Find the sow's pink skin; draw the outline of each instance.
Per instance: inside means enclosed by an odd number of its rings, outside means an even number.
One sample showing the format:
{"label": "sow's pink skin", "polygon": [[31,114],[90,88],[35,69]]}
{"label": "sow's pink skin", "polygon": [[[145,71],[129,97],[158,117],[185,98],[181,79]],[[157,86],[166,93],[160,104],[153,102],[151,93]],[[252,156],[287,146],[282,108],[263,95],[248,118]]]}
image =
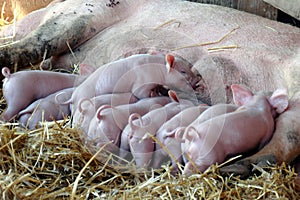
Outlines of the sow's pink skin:
{"label": "sow's pink skin", "polygon": [[18,113],[19,122],[30,130],[35,129],[39,122],[46,121],[52,121],[53,119],[58,120],[62,119],[66,116],[70,115],[70,106],[68,105],[62,105],[58,103],[56,99],[57,95],[61,94],[62,93],[64,94],[61,100],[64,101],[70,98],[74,89],[75,88],[69,88],[57,92],[48,96],[44,98],[39,99],[30,104],[28,107]]}
{"label": "sow's pink skin", "polygon": [[96,114],[90,123],[89,129],[85,139],[88,143],[88,144],[92,142],[91,146],[95,146],[98,150],[106,144],[111,142],[111,144],[106,145],[104,149],[112,153],[116,153],[119,148],[121,132],[122,132],[124,128],[128,123],[128,119],[131,113],[137,113],[141,115],[146,114],[150,110],[158,106],[160,107],[170,102],[171,101],[169,97],[153,97],[151,98],[146,98],[139,101],[135,103],[113,107],[109,105],[103,105],[97,110]]}
{"label": "sow's pink skin", "polygon": [[2,73],[5,78],[3,81],[3,95],[7,103],[7,109],[2,115],[3,120],[8,121],[10,120],[23,109],[25,109],[29,104],[38,99],[45,97],[58,91],[63,89],[68,88],[74,87],[75,81],[78,76],[77,75],[62,73],[47,71],[40,71],[36,70],[26,71],[21,71],[11,74],[7,67],[2,68]]}
{"label": "sow's pink skin", "polygon": [[183,140],[182,151],[185,153],[189,160],[186,164],[184,170],[184,175],[190,175],[194,169],[193,164],[195,164],[200,172],[204,171],[211,165],[215,163],[222,163],[227,156],[245,152],[261,146],[267,142],[271,138],[274,128],[274,118],[276,114],[273,109],[275,109],[277,113],[282,113],[288,106],[288,98],[287,91],[283,89],[278,89],[269,97],[261,93],[255,95],[246,87],[234,84],[231,87],[235,104],[241,106],[234,112],[221,115],[205,121],[204,122],[194,126],[188,126],[183,134],[176,134],[177,138]]}
{"label": "sow's pink skin", "polygon": [[185,62],[169,53],[165,56],[160,55],[138,54],[109,63],[99,68],[94,72],[74,91],[71,101],[76,108],[80,99],[83,98],[92,98],[102,94],[131,92],[139,99],[153,96],[153,90],[159,85],[164,85],[172,88],[176,88],[183,91],[188,91],[192,92],[199,79],[191,70],[189,65],[188,67]]}
{"label": "sow's pink skin", "polygon": [[106,94],[94,97],[95,98],[90,99],[86,99],[84,98],[79,101],[78,108],[74,112],[72,123],[72,127],[80,128],[84,133],[88,133],[89,126],[91,119],[95,116],[97,109],[103,105],[109,104],[110,105],[114,107],[120,105],[133,103],[137,102],[138,99],[134,97],[132,93],[117,93],[115,94]]}
{"label": "sow's pink skin", "polygon": [[186,100],[181,100],[179,104],[176,94],[172,91],[169,91],[169,96],[176,102],[172,102],[164,106],[164,107],[153,110],[142,116],[136,113],[134,113],[129,117],[128,124],[124,129],[121,136],[120,154],[119,154],[121,158],[126,158],[129,150],[132,154],[134,158],[135,162],[137,166],[143,168],[147,168],[150,164],[152,156],[154,149],[154,144],[153,139],[149,136],[147,134],[155,135],[157,131],[164,123],[183,110],[191,106],[195,106],[191,102]]}

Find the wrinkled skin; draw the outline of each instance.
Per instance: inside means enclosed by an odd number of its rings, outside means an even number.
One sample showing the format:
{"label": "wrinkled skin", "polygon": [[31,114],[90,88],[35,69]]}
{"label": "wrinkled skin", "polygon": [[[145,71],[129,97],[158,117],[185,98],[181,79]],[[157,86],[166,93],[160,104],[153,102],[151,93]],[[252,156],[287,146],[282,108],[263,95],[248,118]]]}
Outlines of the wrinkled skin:
{"label": "wrinkled skin", "polygon": [[185,166],[184,171],[184,175],[190,175],[196,170],[193,165],[195,164],[200,172],[204,172],[209,166],[215,163],[223,163],[226,157],[249,151],[260,147],[268,141],[272,136],[274,128],[274,120],[275,114],[273,111],[274,108],[278,113],[282,113],[288,106],[288,98],[286,90],[279,89],[274,92],[270,98],[266,95],[260,93],[255,95],[247,88],[243,86],[235,84],[231,86],[233,93],[235,104],[241,106],[236,111],[220,115],[197,125],[189,125],[181,137],[176,136],[183,141],[182,150],[188,157],[188,161]]}
{"label": "wrinkled skin", "polygon": [[121,133],[125,127],[128,123],[128,119],[131,113],[137,113],[141,115],[146,114],[152,108],[156,106],[160,107],[170,102],[171,101],[169,97],[155,97],[151,98],[146,98],[139,101],[135,103],[113,107],[106,105],[100,107],[97,111],[95,115],[92,119],[90,123],[89,129],[85,139],[88,142],[92,142],[96,149],[100,149],[104,145],[112,140],[112,144],[105,146],[105,150],[112,153],[117,153],[118,148],[119,150]]}
{"label": "wrinkled skin", "polygon": [[181,103],[178,102],[178,98],[174,98],[174,94],[175,96],[177,95],[169,91],[169,96],[175,101],[168,104],[161,108],[153,110],[142,116],[137,113],[131,114],[128,120],[128,125],[124,129],[121,136],[120,152],[119,157],[125,159],[129,150],[133,157],[137,166],[146,169],[150,166],[152,156],[154,149],[154,145],[153,138],[147,134],[155,136],[158,130],[164,123],[183,110],[194,105],[192,102],[185,101]]}
{"label": "wrinkled skin", "polygon": [[169,54],[165,56],[161,55],[138,54],[113,62],[99,68],[88,77],[82,84],[77,87],[72,96],[71,100],[75,108],[78,106],[78,102],[80,98],[91,98],[103,94],[113,93],[130,92],[139,99],[153,96],[153,90],[160,85],[165,85],[171,88],[177,88],[184,91],[189,91],[192,93],[193,89],[196,85],[198,78],[183,61]]}
{"label": "wrinkled skin", "polygon": [[[73,87],[77,78],[77,75],[62,73],[53,72],[47,71],[40,71],[36,70],[32,71],[22,71],[11,74],[9,68],[2,68],[2,74],[6,77],[3,81],[3,95],[7,103],[7,107],[6,111],[2,114],[2,118],[6,121],[10,120],[23,109],[25,109],[29,104],[38,99],[43,98],[51,94],[63,89]],[[38,87],[32,87],[37,85],[38,83]]]}
{"label": "wrinkled skin", "polygon": [[116,106],[126,104],[135,103],[138,99],[133,96],[132,93],[118,93],[114,94],[108,94],[97,96],[91,99],[86,99],[84,98],[79,101],[78,109],[74,111],[72,123],[72,127],[80,128],[84,133],[87,133],[91,119],[95,116],[97,109],[103,105],[107,104],[112,106]]}
{"label": "wrinkled skin", "polygon": [[170,154],[172,155],[171,160],[172,158],[172,165],[174,173],[177,171],[177,163],[183,164],[181,148],[181,143],[175,139],[175,134],[176,130],[180,127],[186,127],[192,122],[204,111],[209,107],[201,104],[200,106],[195,106],[187,108],[177,114],[169,120],[164,123],[158,130],[156,134],[157,140],[163,145],[163,149],[160,144],[156,142],[155,145],[155,150],[153,154],[152,163],[153,161],[152,168],[159,168],[162,163],[170,160]]}
{"label": "wrinkled skin", "polygon": [[70,106],[69,104],[63,105],[59,104],[56,100],[57,95],[63,93],[63,97],[60,100],[65,101],[70,98],[74,89],[75,88],[67,88],[69,89],[64,89],[52,94],[44,98],[39,99],[30,104],[30,105],[23,110],[18,113],[19,122],[26,127],[31,130],[33,130],[37,126],[39,122],[45,121],[60,120],[67,116],[71,114]]}
{"label": "wrinkled skin", "polygon": [[[27,23],[17,23],[16,38],[19,42],[0,49],[0,65],[12,68],[16,65],[20,69],[41,62],[44,55],[48,58],[42,65],[46,68],[64,68],[78,62],[96,66],[101,65],[136,52],[142,53],[153,47],[175,53],[194,65],[203,78],[203,86],[198,88],[200,98],[205,102],[213,104],[217,103],[232,102],[232,95],[228,86],[234,83],[243,83],[254,91],[272,91],[276,88],[287,87],[291,96],[300,89],[299,72],[299,62],[300,32],[299,28],[294,27],[235,10],[212,5],[200,4],[176,0],[122,0],[118,5],[111,7],[106,5],[109,1],[105,2],[96,0],[65,0],[40,13],[28,16]],[[267,147],[272,150],[278,148],[278,143],[288,157],[282,157],[277,153],[272,160],[289,161],[295,158],[299,153],[295,149],[299,149],[300,141],[290,142],[282,131],[275,136]],[[173,48],[217,41],[235,28],[237,28],[234,32],[221,41],[206,45],[202,48],[196,47],[177,49]],[[231,50],[215,51],[208,54],[206,50],[212,47],[222,47],[236,44],[239,48]],[[70,53],[66,40],[74,53],[75,57]],[[300,137],[299,133],[294,133],[293,138]],[[262,152],[261,157],[257,156],[258,161],[264,159]],[[287,142],[283,143],[276,140],[281,138]],[[29,27],[28,21],[36,26]]]}

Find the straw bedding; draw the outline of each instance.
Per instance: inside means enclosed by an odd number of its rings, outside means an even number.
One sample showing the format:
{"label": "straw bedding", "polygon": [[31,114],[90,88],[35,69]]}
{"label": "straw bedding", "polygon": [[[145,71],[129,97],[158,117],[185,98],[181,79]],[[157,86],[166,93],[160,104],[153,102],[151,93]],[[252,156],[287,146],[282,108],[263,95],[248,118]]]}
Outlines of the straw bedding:
{"label": "straw bedding", "polygon": [[104,153],[100,149],[97,153],[97,158],[103,161],[98,161],[86,148],[80,141],[80,131],[70,128],[68,118],[59,122],[45,123],[44,127],[31,131],[25,130],[14,123],[0,125],[0,190],[2,199],[93,199],[97,198],[112,199],[151,199],[155,198],[166,199],[276,199],[299,199],[300,195],[295,192],[295,181],[296,175],[291,167],[284,164],[266,169],[258,169],[262,172],[245,180],[234,177],[223,177],[219,174],[217,165],[210,167],[204,174],[197,174],[187,178],[180,176],[171,176],[170,167],[166,165],[162,169],[145,173],[137,172],[133,164],[122,165],[112,164],[113,156]]}
{"label": "straw bedding", "polygon": [[[260,173],[242,181],[237,177],[223,177],[219,174],[218,165],[211,166],[204,174],[196,174],[187,178],[180,175],[176,176],[171,175],[171,168],[167,165],[159,170],[147,172],[139,172],[132,163],[121,165],[114,162],[114,157],[98,149],[96,156],[90,153],[80,140],[80,130],[70,128],[70,119],[66,119],[58,122],[45,123],[43,127],[32,131],[27,130],[14,123],[0,124],[0,199],[100,199],[182,199],[299,199],[300,195],[296,191],[296,186],[295,182],[297,175],[291,167],[284,164],[263,169],[259,168]],[[1,109],[5,108],[5,103],[2,97],[0,104]]]}

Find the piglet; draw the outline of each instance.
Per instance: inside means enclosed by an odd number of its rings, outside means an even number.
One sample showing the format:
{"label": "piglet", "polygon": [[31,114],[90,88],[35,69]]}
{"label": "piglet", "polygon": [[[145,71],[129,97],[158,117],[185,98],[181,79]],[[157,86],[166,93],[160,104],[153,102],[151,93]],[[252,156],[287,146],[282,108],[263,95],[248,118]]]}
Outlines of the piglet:
{"label": "piglet", "polygon": [[120,141],[120,137],[121,133],[128,122],[128,117],[133,113],[137,113],[143,115],[148,112],[152,109],[158,106],[160,107],[170,102],[171,101],[169,97],[155,97],[151,98],[146,98],[139,101],[135,103],[113,107],[110,105],[104,105],[100,107],[97,111],[95,116],[91,120],[88,132],[85,139],[90,147],[90,142],[92,142],[91,146],[95,146],[97,150],[107,143],[112,142],[112,143],[106,146],[104,149],[112,153],[116,153],[119,148]]}
{"label": "piglet", "polygon": [[95,116],[97,109],[103,105],[108,104],[114,107],[119,105],[135,103],[138,99],[134,97],[132,93],[117,93],[115,94],[106,94],[97,96],[91,99],[88,99],[84,98],[80,100],[78,105],[78,109],[75,109],[73,116],[72,125],[73,129],[75,127],[81,129],[85,135],[88,131],[89,126],[91,119]]}
{"label": "piglet", "polygon": [[[156,136],[159,142],[165,146],[163,150],[157,142],[155,145],[156,149],[155,153],[153,157],[153,168],[158,168],[163,159],[170,156],[169,153],[171,153],[173,157],[178,160],[172,160],[173,173],[176,173],[178,169],[177,168],[176,161],[182,164],[184,157],[182,157],[181,144],[175,137],[175,133],[180,131],[192,123],[198,124],[209,119],[219,115],[235,111],[239,107],[232,104],[219,104],[212,106],[203,105],[203,104],[195,107],[188,108],[179,113],[172,118],[161,127],[158,131]],[[167,147],[167,152],[165,149]]]}
{"label": "piglet", "polygon": [[39,122],[46,121],[58,120],[62,119],[66,116],[71,114],[69,105],[61,105],[57,102],[56,98],[58,94],[64,93],[63,98],[66,98],[61,100],[65,101],[70,98],[74,89],[75,88],[68,88],[59,91],[48,96],[44,98],[39,99],[30,104],[28,107],[18,113],[19,122],[26,127],[31,130],[34,129]]}
{"label": "piglet", "polygon": [[182,150],[187,156],[189,160],[186,164],[184,170],[184,175],[190,175],[193,171],[193,163],[201,173],[204,171],[211,165],[215,163],[222,163],[226,157],[245,152],[262,146],[271,138],[274,128],[274,118],[276,115],[274,108],[277,113],[282,113],[288,106],[288,100],[287,91],[284,89],[278,89],[269,97],[261,92],[255,95],[247,88],[241,85],[233,84],[231,87],[235,104],[240,106],[236,111],[229,113],[220,115],[194,126],[188,126],[185,130],[184,135],[176,134],[176,137],[184,142],[182,146]]}
{"label": "piglet", "polygon": [[181,59],[176,57],[171,54],[167,54],[166,56],[158,55],[138,54],[109,63],[99,68],[88,77],[74,92],[70,101],[76,109],[79,101],[82,98],[92,98],[99,95],[111,93],[120,93],[131,92],[139,99],[149,97],[151,97],[155,88],[159,85],[164,85],[173,88],[177,88],[184,91],[188,91],[192,92],[197,85],[199,78],[191,70],[189,65]]}
{"label": "piglet", "polygon": [[[291,97],[287,110],[280,114],[276,119],[276,124],[275,131],[272,138],[269,143],[264,146],[263,148],[253,155],[240,160],[235,163],[221,168],[220,171],[223,174],[234,174],[242,176],[240,177],[245,177],[249,176],[254,169],[252,164],[262,167],[268,166],[270,164],[280,164],[284,162],[290,163],[298,156],[300,155],[300,125],[299,121],[300,117],[300,91]],[[300,174],[300,165],[298,165],[299,172]],[[300,179],[298,176],[298,180],[300,184]],[[298,157],[298,163],[300,160]]]}
{"label": "piglet", "polygon": [[21,71],[11,74],[9,69],[6,67],[2,68],[2,73],[5,78],[3,81],[3,94],[5,99],[7,103],[7,107],[6,111],[2,115],[2,119],[6,121],[10,120],[23,109],[25,109],[29,104],[38,99],[45,97],[58,91],[63,89],[68,88],[74,87],[74,83],[78,76],[73,74],[59,73],[58,72],[44,71],[33,70],[29,71]]}
{"label": "piglet", "polygon": [[[181,143],[175,139],[175,133],[178,128],[187,126],[197,118],[202,112],[206,110],[209,106],[205,105],[200,105],[198,106],[193,106],[185,109],[173,117],[162,125],[158,130],[156,134],[156,137],[159,142],[155,144],[155,151],[153,155],[152,163],[153,168],[159,168],[163,161],[169,160],[171,154],[172,158],[172,166],[175,173],[177,171],[177,167],[176,162],[182,163]],[[160,142],[163,146],[163,149],[160,144]],[[177,160],[173,160],[174,158]]]}
{"label": "piglet", "polygon": [[173,91],[169,91],[169,96],[175,101],[168,104],[161,108],[153,110],[142,116],[136,113],[133,114],[129,117],[128,124],[125,128],[122,133],[121,139],[120,152],[119,157],[125,159],[129,150],[130,150],[134,158],[135,162],[138,167],[145,168],[149,167],[154,149],[154,143],[152,138],[148,134],[155,136],[158,130],[164,123],[170,119],[175,115],[185,109],[195,105],[189,101],[185,101],[181,100],[182,104],[178,102],[178,98]]}

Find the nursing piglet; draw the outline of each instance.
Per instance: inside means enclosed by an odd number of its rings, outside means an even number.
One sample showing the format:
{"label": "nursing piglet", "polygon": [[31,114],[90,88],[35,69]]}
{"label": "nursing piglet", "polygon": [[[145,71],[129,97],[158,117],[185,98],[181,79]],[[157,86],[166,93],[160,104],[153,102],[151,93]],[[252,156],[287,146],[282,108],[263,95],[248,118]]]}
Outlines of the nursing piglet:
{"label": "nursing piglet", "polygon": [[92,98],[102,94],[131,92],[139,99],[153,96],[153,90],[159,85],[164,85],[172,88],[176,88],[183,91],[193,91],[193,88],[197,87],[199,79],[191,70],[190,66],[188,66],[186,62],[170,54],[165,56],[160,55],[138,54],[109,63],[99,68],[94,72],[75,90],[71,99],[70,100],[76,109],[80,98]]}
{"label": "nursing piglet", "polygon": [[[210,106],[201,105],[199,106],[193,106],[185,109],[173,117],[162,125],[158,130],[156,134],[156,137],[159,143],[155,143],[155,151],[153,155],[152,163],[153,168],[159,168],[162,162],[168,161],[171,153],[172,158],[173,156],[172,162],[173,170],[177,172],[177,168],[176,161],[182,164],[183,160],[182,159],[181,144],[175,137],[175,133],[178,128],[188,126],[192,122],[204,111]],[[161,146],[162,143],[163,149]]]}
{"label": "nursing piglet", "polygon": [[89,145],[95,146],[97,150],[107,143],[112,142],[112,143],[106,146],[104,149],[112,153],[116,153],[119,148],[120,140],[120,135],[124,128],[128,123],[128,119],[131,113],[137,113],[143,115],[153,108],[160,107],[170,102],[171,101],[169,97],[154,97],[152,98],[146,98],[139,101],[135,103],[113,107],[109,105],[102,106],[97,110],[96,114],[90,123],[89,129],[85,139]]}
{"label": "nursing piglet", "polygon": [[119,156],[122,158],[126,158],[128,151],[130,150],[134,158],[135,162],[137,166],[143,168],[147,168],[150,164],[152,156],[154,149],[154,145],[153,138],[146,134],[152,134],[150,135],[155,136],[158,130],[164,123],[183,110],[189,107],[194,106],[190,101],[183,101],[182,99],[180,104],[176,95],[173,91],[169,91],[169,96],[176,101],[172,102],[166,105],[162,108],[156,109],[149,112],[143,116],[135,113],[129,117],[128,124],[122,133],[121,139],[120,152]]}
{"label": "nursing piglet", "polygon": [[39,122],[46,121],[58,120],[62,119],[66,116],[71,114],[69,105],[62,105],[58,103],[57,104],[56,98],[60,93],[64,93],[63,98],[65,99],[61,99],[64,101],[70,98],[74,89],[75,88],[69,88],[57,92],[48,96],[44,98],[39,99],[30,104],[28,107],[18,113],[19,122],[30,130],[35,129]]}
{"label": "nursing piglet", "polygon": [[78,105],[78,109],[75,109],[72,122],[72,127],[74,128],[75,127],[80,129],[84,131],[84,133],[87,133],[91,119],[95,116],[97,109],[103,105],[108,104],[112,106],[112,107],[125,104],[129,104],[137,102],[138,99],[134,97],[132,93],[117,93],[115,94],[106,94],[97,96],[91,99],[86,99],[84,98],[80,100]]}
{"label": "nursing piglet", "polygon": [[6,67],[2,68],[2,73],[5,78],[3,81],[3,95],[7,103],[7,107],[6,111],[2,114],[2,118],[6,121],[10,120],[23,109],[25,109],[29,104],[38,99],[45,97],[58,91],[63,89],[68,88],[74,87],[75,81],[78,76],[73,74],[59,73],[58,72],[44,71],[33,70],[29,71],[21,71],[11,74],[9,69]]}
{"label": "nursing piglet", "polygon": [[276,113],[282,113],[288,106],[288,100],[287,91],[284,89],[278,89],[269,97],[263,93],[259,93],[255,95],[246,87],[234,84],[231,87],[235,104],[240,106],[236,111],[215,117],[197,125],[187,127],[183,135],[176,134],[176,137],[184,142],[182,146],[182,150],[189,159],[184,168],[184,174],[187,175],[191,174],[193,170],[193,164],[195,164],[198,170],[201,172],[205,171],[209,166],[215,163],[222,163],[226,157],[245,152],[253,149],[262,147],[272,136],[274,128],[274,118]]}
{"label": "nursing piglet", "polygon": [[[280,114],[276,119],[276,125],[274,133],[270,142],[263,147],[263,148],[253,155],[240,160],[235,163],[221,168],[220,171],[223,174],[232,174],[239,175],[244,178],[250,175],[255,170],[252,164],[262,167],[266,167],[270,164],[280,164],[284,162],[290,163],[298,156],[300,155],[300,125],[299,121],[300,117],[300,92],[298,92],[289,99],[289,105],[286,111]],[[298,173],[300,173],[300,156],[297,160],[299,169]],[[297,180],[300,181],[299,174]]]}
{"label": "nursing piglet", "polygon": [[[155,152],[153,158],[153,168],[158,168],[162,161],[166,158],[170,157],[169,153],[178,160],[172,160],[173,173],[177,172],[177,167],[176,162],[183,163],[184,156],[182,158],[181,143],[175,138],[175,133],[183,129],[192,123],[196,123],[198,124],[209,119],[219,115],[235,111],[239,107],[232,104],[218,104],[213,106],[206,106],[202,105],[194,107],[188,108],[179,113],[172,118],[163,125],[158,131],[156,136],[159,141],[165,146],[162,150],[161,147],[157,142],[155,145]],[[164,149],[167,148],[167,151]]]}

